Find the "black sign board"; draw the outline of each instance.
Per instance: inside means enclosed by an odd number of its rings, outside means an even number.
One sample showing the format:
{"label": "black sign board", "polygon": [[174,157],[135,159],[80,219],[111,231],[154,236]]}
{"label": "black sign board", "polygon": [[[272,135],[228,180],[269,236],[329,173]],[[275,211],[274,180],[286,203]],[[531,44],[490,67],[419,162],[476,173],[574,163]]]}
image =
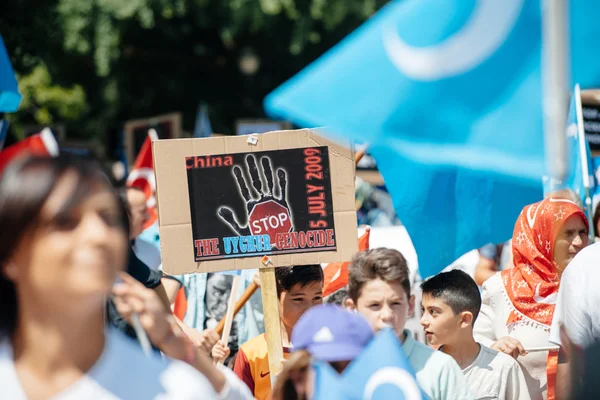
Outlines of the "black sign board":
{"label": "black sign board", "polygon": [[186,164],[191,213],[195,262],[227,258],[250,257],[261,255],[325,251],[336,251],[336,246],[328,146],[288,149],[257,152],[186,157]]}
{"label": "black sign board", "polygon": [[582,107],[584,124],[585,134],[586,138],[590,145],[590,149],[595,150],[600,150],[600,105],[583,105]]}

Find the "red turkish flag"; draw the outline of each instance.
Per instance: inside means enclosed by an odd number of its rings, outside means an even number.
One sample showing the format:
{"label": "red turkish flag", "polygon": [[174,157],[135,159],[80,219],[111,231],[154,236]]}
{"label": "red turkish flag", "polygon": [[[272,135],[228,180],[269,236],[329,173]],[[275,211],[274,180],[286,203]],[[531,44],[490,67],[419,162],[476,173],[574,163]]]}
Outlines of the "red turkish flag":
{"label": "red turkish flag", "polygon": [[136,187],[143,191],[146,197],[146,203],[150,217],[143,227],[145,229],[153,225],[157,220],[156,197],[155,199],[156,183],[153,167],[153,161],[151,144],[153,140],[159,140],[155,129],[150,129],[137,157],[134,165],[127,179],[126,184],[129,187]]}
{"label": "red turkish flag", "polygon": [[59,152],[59,147],[50,128],[44,128],[41,132],[30,136],[12,145],[7,147],[0,151],[0,173],[13,160],[19,156],[25,154],[30,154],[44,156],[57,156]]}
{"label": "red turkish flag", "polygon": [[[323,268],[324,276],[323,297],[327,296],[342,288],[348,284],[349,278],[349,262],[343,262],[339,263],[331,263]],[[359,252],[361,252],[369,249],[370,227],[367,227],[363,235],[358,239]]]}

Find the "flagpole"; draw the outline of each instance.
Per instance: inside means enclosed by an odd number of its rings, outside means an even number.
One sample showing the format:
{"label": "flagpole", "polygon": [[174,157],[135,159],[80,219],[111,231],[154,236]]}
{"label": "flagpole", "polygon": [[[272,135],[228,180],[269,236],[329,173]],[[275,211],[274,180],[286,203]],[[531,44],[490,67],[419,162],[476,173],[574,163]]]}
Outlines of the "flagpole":
{"label": "flagpole", "polygon": [[551,177],[563,181],[566,175],[568,162],[564,134],[567,118],[567,109],[569,89],[568,78],[570,74],[570,51],[568,42],[569,34],[569,0],[544,0],[542,14],[542,53],[543,57],[542,70],[543,84],[542,88],[544,119],[544,131],[547,169]]}

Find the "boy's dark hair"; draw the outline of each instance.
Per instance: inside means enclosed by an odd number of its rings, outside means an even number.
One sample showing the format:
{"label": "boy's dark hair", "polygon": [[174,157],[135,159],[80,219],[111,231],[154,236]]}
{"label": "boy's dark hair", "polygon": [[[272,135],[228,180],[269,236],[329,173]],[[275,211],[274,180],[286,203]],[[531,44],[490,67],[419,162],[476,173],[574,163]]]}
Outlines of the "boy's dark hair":
{"label": "boy's dark hair", "polygon": [[368,282],[373,280],[380,279],[388,283],[396,282],[401,284],[409,298],[411,292],[410,275],[406,260],[400,252],[394,249],[382,248],[377,248],[358,253],[354,256],[349,269],[349,277],[348,294],[355,304],[357,301],[363,286]]}
{"label": "boy's dark hair", "polygon": [[478,286],[472,278],[466,273],[460,270],[453,270],[440,273],[428,279],[421,284],[422,292],[423,296],[428,295],[433,297],[442,299],[453,311],[455,315],[465,311],[470,311],[473,315],[473,325],[477,317],[481,307],[481,297]]}
{"label": "boy's dark hair", "polygon": [[322,267],[319,265],[302,265],[304,266],[279,267],[275,269],[275,273],[278,297],[284,291],[289,291],[294,285],[299,284],[303,287],[314,282],[324,282],[324,277]]}
{"label": "boy's dark hair", "polygon": [[345,302],[348,297],[348,287],[344,286],[328,296],[324,299],[326,304],[334,304],[343,307],[345,307]]}

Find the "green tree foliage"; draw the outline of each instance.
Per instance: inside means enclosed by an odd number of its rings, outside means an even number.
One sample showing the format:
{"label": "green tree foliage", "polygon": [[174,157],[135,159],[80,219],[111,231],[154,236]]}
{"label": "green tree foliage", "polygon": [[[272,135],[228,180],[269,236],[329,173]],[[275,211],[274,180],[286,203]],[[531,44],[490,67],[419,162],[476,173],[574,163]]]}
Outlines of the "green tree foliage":
{"label": "green tree foliage", "polygon": [[[70,137],[94,139],[104,138],[108,129],[119,127],[125,120],[176,111],[184,112],[184,130],[192,131],[198,102],[207,102],[214,131],[232,134],[236,118],[263,118],[262,100],[267,93],[326,51],[368,18],[386,2],[381,0],[14,0],[5,5],[0,13],[0,30],[19,76],[24,98],[21,110],[10,118],[18,123],[66,122]],[[260,62],[257,72],[247,76],[240,70],[240,60],[246,54],[253,54]]]}

